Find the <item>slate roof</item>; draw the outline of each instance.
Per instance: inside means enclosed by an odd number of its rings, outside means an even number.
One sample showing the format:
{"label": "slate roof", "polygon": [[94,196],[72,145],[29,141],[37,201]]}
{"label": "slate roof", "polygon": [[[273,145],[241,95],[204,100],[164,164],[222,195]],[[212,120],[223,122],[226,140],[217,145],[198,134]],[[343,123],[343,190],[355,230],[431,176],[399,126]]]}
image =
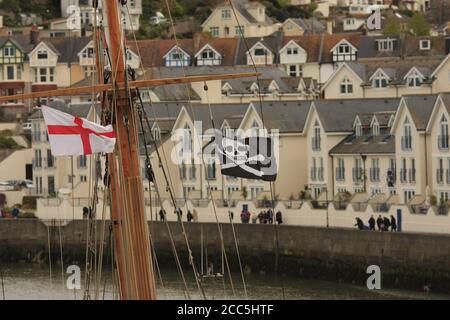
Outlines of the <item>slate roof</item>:
{"label": "slate roof", "polygon": [[[57,100],[50,103],[49,106],[50,107],[69,114],[79,117],[86,118],[91,110],[92,104],[81,104],[77,105],[73,104],[69,107],[62,101]],[[38,120],[39,119],[43,119],[43,115],[40,109],[34,112],[30,117],[30,119]]]}
{"label": "slate roof", "polygon": [[372,136],[370,133],[357,137],[353,134],[348,136],[333,148],[329,151],[331,155],[346,154],[395,154],[395,137],[391,135],[388,128],[380,130],[380,136]]}
{"label": "slate roof", "polygon": [[290,20],[292,21],[302,28],[305,32],[305,34],[318,34],[325,33],[326,31],[326,27],[322,22],[317,19],[313,19],[311,18],[307,19],[303,18],[295,18]]}
{"label": "slate roof", "polygon": [[320,120],[326,132],[353,132],[353,125],[356,115],[363,113],[368,113],[394,111],[398,109],[400,99],[396,98],[387,98],[385,99],[357,99],[335,100],[318,100],[312,102],[318,114]]}
{"label": "slate roof", "polygon": [[404,96],[403,98],[410,113],[415,125],[418,131],[425,131],[433,110],[435,104],[438,97],[438,95],[412,95],[410,96]]}

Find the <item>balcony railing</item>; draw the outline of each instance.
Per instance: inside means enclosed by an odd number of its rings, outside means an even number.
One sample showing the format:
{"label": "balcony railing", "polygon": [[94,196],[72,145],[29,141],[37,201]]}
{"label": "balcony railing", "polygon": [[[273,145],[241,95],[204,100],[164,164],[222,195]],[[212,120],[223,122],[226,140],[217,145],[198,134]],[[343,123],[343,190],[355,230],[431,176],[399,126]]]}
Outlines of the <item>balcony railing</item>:
{"label": "balcony railing", "polygon": [[312,140],[312,150],[315,151],[320,151],[321,149],[321,138],[319,137],[313,137]]}
{"label": "balcony railing", "polygon": [[412,148],[412,136],[404,136],[402,137],[401,138],[401,144],[402,150],[411,150]]}
{"label": "balcony railing", "polygon": [[442,150],[449,149],[449,135],[445,135],[441,136],[438,136],[438,148]]}

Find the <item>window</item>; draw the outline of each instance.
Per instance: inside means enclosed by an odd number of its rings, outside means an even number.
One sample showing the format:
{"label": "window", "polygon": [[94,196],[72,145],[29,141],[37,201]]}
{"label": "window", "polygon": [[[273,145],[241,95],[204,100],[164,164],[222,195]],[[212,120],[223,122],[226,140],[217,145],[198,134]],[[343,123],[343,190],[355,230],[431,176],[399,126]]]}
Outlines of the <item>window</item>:
{"label": "window", "polygon": [[354,159],[353,177],[353,181],[355,182],[359,182],[362,181],[363,177],[362,161],[360,157]]}
{"label": "window", "polygon": [[213,59],[214,57],[214,52],[210,49],[206,49],[204,50],[203,51],[201,55],[203,60],[204,59]]}
{"label": "window", "polygon": [[378,40],[378,51],[393,51],[394,45],[394,40],[392,39],[386,39],[384,40]]}
{"label": "window", "polygon": [[179,166],[179,170],[180,178],[184,180],[185,180],[187,176],[187,168],[185,163],[184,160],[183,160],[180,167]]}
{"label": "window", "polygon": [[256,48],[254,51],[254,56],[265,56],[266,54],[266,50],[263,48]]}
{"label": "window", "polygon": [[372,182],[379,182],[380,180],[380,172],[379,159],[375,159],[377,158],[373,159],[372,160],[372,167],[370,173],[370,178]]}
{"label": "window", "polygon": [[436,174],[436,180],[438,184],[442,184],[444,181],[444,173],[443,160],[444,159],[440,158],[438,160],[438,166]]}
{"label": "window", "polygon": [[77,167],[80,168],[86,168],[87,166],[87,156],[83,155],[79,155],[81,156],[78,156],[77,161]]}
{"label": "window", "polygon": [[214,37],[219,37],[219,28],[217,27],[211,27],[210,30],[211,35]]}
{"label": "window", "polygon": [[372,131],[373,136],[379,136],[380,134],[380,128],[378,122],[376,122],[373,124]]}
{"label": "window", "polygon": [[225,20],[230,20],[232,16],[231,11],[230,9],[223,9],[222,12],[222,19]]}
{"label": "window", "polygon": [[440,124],[440,135],[438,138],[438,147],[441,149],[449,149],[449,131],[448,122],[445,116],[442,116]]}
{"label": "window", "polygon": [[380,71],[378,71],[375,75],[372,81],[372,84],[374,88],[386,88],[388,84],[388,80],[384,74]]}
{"label": "window", "polygon": [[14,80],[14,66],[8,66],[6,67],[7,71],[7,80]]}
{"label": "window", "polygon": [[431,46],[431,41],[427,39],[425,40],[420,40],[420,50],[430,50]]}
{"label": "window", "polygon": [[34,164],[34,168],[42,168],[42,155],[41,150],[37,149],[39,150],[35,150]]}
{"label": "window", "polygon": [[408,118],[406,118],[404,124],[404,134],[402,138],[402,150],[411,150],[412,148],[412,136],[411,125]]}
{"label": "window", "polygon": [[188,153],[192,152],[192,132],[190,127],[186,124],[183,131],[183,153]]}
{"label": "window", "polygon": [[298,48],[296,47],[288,47],[287,50],[287,55],[298,55]]}
{"label": "window", "polygon": [[353,85],[351,81],[346,77],[342,80],[342,81],[340,85],[340,90],[341,94],[352,94],[353,92]]}
{"label": "window", "polygon": [[80,175],[80,182],[84,182],[83,183],[87,182],[87,176],[85,175]]}
{"label": "window", "polygon": [[15,55],[15,48],[13,47],[5,47],[4,50],[4,57],[14,57]]}
{"label": "window", "polygon": [[338,53],[341,54],[346,54],[350,53],[350,46],[348,44],[342,43],[344,44],[339,45],[338,49]]}
{"label": "window", "polygon": [[50,149],[48,149],[47,152],[47,167],[49,168],[53,168],[54,166],[54,158],[52,154]]}
{"label": "window", "polygon": [[411,160],[411,169],[409,171],[409,182],[411,183],[415,183],[416,181],[416,175],[415,160],[413,157]]}
{"label": "window", "polygon": [[45,83],[54,82],[54,68],[36,68],[35,71],[35,82],[40,83]]}
{"label": "window", "polygon": [[216,180],[216,172],[215,159],[211,159],[207,165],[207,179],[210,180]]}
{"label": "window", "polygon": [[290,65],[289,68],[289,75],[292,77],[296,77],[298,75],[297,70],[297,66],[295,65]]}
{"label": "window", "polygon": [[423,79],[423,77],[415,70],[413,70],[408,76],[406,79],[407,86],[412,88],[419,87],[421,86]]}
{"label": "window", "polygon": [[355,132],[357,137],[361,137],[363,135],[364,131],[362,126],[361,123],[357,123],[355,128]]}
{"label": "window", "polygon": [[236,36],[244,36],[245,34],[245,27],[243,26],[236,26],[235,28],[235,32]]}
{"label": "window", "polygon": [[312,139],[312,147],[313,151],[320,151],[321,147],[321,129],[319,124],[316,120],[316,122],[314,126],[314,135]]}
{"label": "window", "polygon": [[48,52],[45,50],[39,50],[37,53],[37,59],[41,60],[46,59],[48,59]]}
{"label": "window", "polygon": [[338,160],[338,165],[336,169],[336,180],[339,181],[345,181],[345,163],[344,159],[340,158]]}
{"label": "window", "polygon": [[224,34],[225,36],[229,36],[230,34],[230,28],[228,27],[224,27]]}
{"label": "window", "polygon": [[82,56],[84,58],[93,58],[94,56],[94,48],[88,48],[83,51]]}
{"label": "window", "polygon": [[191,180],[195,180],[196,178],[196,167],[194,159],[192,159],[191,162],[191,164],[189,172],[189,177]]}
{"label": "window", "polygon": [[55,185],[55,177],[53,176],[48,176],[48,192],[50,195],[54,195],[56,194]]}

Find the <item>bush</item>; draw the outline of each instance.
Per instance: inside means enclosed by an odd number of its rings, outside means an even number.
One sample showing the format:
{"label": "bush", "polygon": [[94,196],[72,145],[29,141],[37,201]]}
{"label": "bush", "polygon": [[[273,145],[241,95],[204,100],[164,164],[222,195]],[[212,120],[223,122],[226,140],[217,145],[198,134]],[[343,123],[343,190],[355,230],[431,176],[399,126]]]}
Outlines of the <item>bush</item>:
{"label": "bush", "polygon": [[24,213],[19,213],[19,219],[37,219],[37,218],[34,213],[30,212],[22,212]]}
{"label": "bush", "polygon": [[38,197],[36,196],[24,196],[23,199],[23,206],[21,206],[25,209],[36,209],[37,207],[37,201]]}

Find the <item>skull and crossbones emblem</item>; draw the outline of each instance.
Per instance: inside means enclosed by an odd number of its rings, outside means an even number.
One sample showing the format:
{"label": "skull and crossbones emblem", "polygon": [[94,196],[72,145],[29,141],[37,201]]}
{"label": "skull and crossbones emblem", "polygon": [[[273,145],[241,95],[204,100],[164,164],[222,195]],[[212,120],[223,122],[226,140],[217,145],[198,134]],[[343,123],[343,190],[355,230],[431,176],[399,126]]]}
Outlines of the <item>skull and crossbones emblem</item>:
{"label": "skull and crossbones emblem", "polygon": [[247,163],[256,161],[258,162],[262,162],[266,160],[265,156],[261,154],[255,156],[249,157],[250,146],[243,143],[241,141],[224,137],[221,142],[223,148],[218,148],[220,153],[229,160],[221,167],[224,169],[239,167],[244,170],[256,176],[261,177],[264,175],[264,172],[255,169],[247,165]]}

